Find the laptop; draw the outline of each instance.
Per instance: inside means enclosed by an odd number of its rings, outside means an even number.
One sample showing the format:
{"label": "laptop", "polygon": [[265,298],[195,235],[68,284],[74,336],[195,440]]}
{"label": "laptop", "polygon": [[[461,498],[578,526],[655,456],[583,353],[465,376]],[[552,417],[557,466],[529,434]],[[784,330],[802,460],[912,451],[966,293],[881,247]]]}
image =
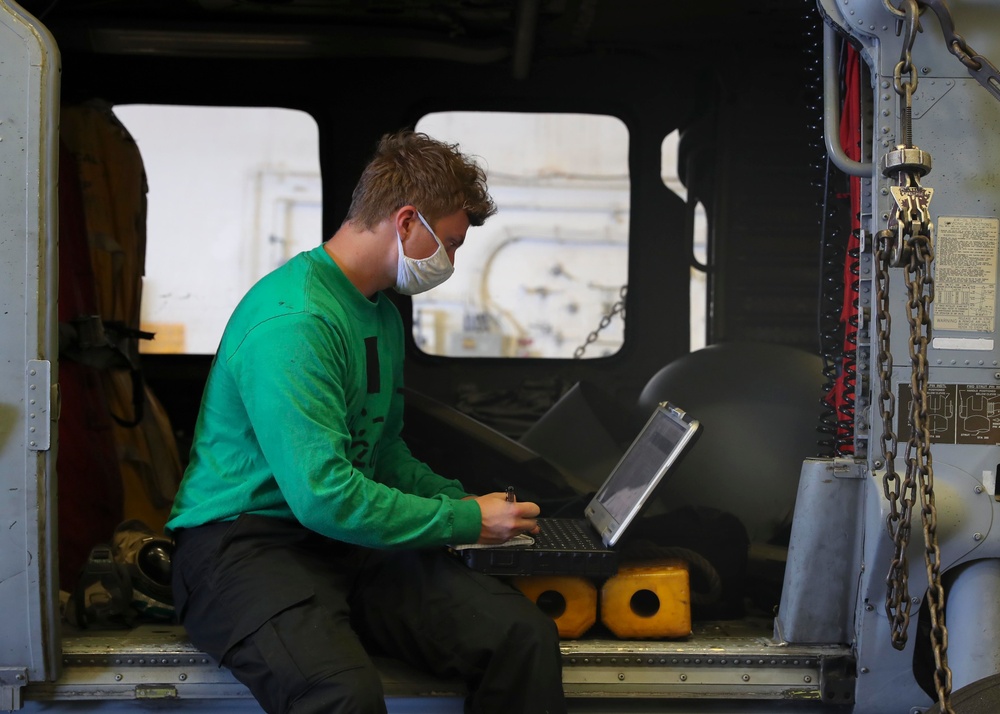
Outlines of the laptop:
{"label": "laptop", "polygon": [[618,544],[655,490],[700,434],[701,424],[680,408],[668,402],[662,402],[656,408],[640,432],[586,507],[582,518],[539,518],[540,533],[495,546],[474,545],[452,547],[453,551],[472,569],[499,576],[546,575],[575,575],[593,577],[609,577],[618,571]]}

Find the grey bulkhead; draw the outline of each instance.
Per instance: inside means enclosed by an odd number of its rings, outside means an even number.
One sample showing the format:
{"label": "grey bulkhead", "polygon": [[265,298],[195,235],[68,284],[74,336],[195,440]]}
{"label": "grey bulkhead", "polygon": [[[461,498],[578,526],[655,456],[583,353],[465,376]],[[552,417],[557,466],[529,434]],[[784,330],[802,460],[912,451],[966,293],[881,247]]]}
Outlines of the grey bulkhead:
{"label": "grey bulkhead", "polygon": [[0,246],[0,494],[0,609],[4,620],[0,632],[0,710],[18,706],[24,681],[43,681],[56,673],[58,654],[57,631],[49,625],[57,620],[57,585],[53,560],[48,557],[54,542],[55,425],[56,339],[57,232],[55,191],[59,68],[59,53],[50,34],[14,4],[0,1]]}

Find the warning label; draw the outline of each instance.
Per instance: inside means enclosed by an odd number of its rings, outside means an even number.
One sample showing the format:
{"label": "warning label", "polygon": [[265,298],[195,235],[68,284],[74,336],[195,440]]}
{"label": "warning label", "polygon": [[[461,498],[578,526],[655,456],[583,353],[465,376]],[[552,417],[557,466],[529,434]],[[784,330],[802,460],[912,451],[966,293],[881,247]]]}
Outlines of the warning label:
{"label": "warning label", "polygon": [[[930,384],[927,389],[928,401],[928,426],[931,443],[1000,445],[1000,385]],[[897,402],[898,422],[897,439],[902,442],[910,439],[909,415],[911,395],[909,384],[900,384]]]}
{"label": "warning label", "polygon": [[937,226],[935,288],[935,298],[933,312],[933,326],[935,330],[993,332],[996,327],[995,304],[996,295],[998,243],[1000,239],[1000,219],[977,217],[939,217]]}

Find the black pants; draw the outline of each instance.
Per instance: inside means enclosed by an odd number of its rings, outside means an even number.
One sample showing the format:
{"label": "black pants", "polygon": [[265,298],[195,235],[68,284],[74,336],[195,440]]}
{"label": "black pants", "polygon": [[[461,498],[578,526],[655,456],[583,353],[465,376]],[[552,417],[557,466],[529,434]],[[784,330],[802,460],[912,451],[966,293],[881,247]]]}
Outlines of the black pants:
{"label": "black pants", "polygon": [[527,714],[564,711],[558,638],[554,622],[519,592],[497,579],[468,570],[443,551],[384,551],[367,549],[327,539],[294,523],[257,516],[242,516],[235,521],[178,531],[174,562],[173,587],[177,612],[193,643],[235,673],[268,713],[385,712],[381,680],[365,649],[387,653],[439,675],[462,677],[470,689],[465,711]]}

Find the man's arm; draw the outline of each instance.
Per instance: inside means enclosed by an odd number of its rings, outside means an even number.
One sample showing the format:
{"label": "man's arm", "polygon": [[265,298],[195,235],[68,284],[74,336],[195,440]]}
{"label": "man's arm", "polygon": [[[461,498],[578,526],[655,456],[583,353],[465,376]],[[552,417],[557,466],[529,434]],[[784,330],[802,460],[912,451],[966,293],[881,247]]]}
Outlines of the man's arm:
{"label": "man's arm", "polygon": [[[269,320],[253,329],[229,360],[258,442],[284,498],[295,517],[306,526],[329,537],[373,547],[424,547],[479,538],[483,524],[478,504],[457,500],[463,494],[459,489],[453,498],[441,492],[432,498],[407,493],[369,478],[351,461],[353,438],[344,408],[348,398],[343,381],[352,377],[345,349],[327,323],[313,316],[299,313]],[[380,436],[377,422],[367,436],[376,441]],[[354,458],[361,459],[365,454],[355,453]]]}

